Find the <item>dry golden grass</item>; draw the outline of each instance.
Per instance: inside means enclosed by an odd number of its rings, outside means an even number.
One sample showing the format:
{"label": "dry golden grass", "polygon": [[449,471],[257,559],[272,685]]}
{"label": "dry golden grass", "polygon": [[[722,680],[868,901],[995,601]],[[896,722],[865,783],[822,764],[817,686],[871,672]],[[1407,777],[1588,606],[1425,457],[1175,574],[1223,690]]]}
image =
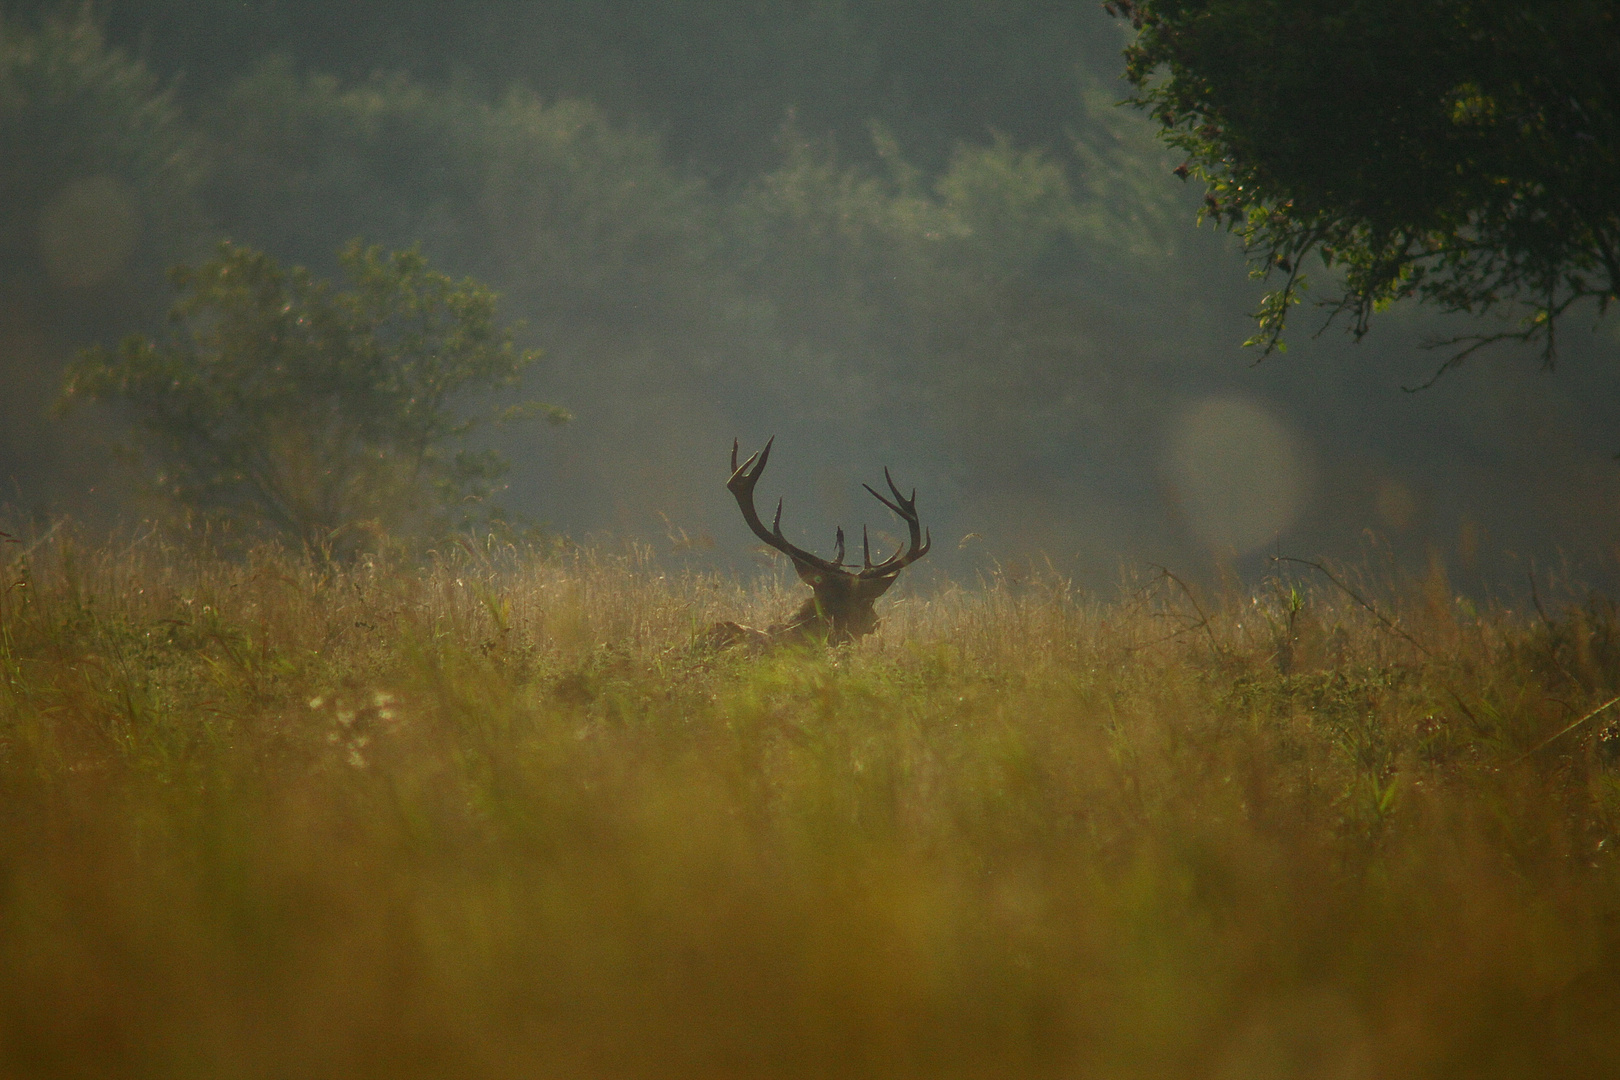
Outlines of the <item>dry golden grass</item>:
{"label": "dry golden grass", "polygon": [[0,1069],[16,1077],[1087,1077],[1338,1078],[1620,1076],[1620,765],[1606,712],[1528,752],[1620,691],[1620,618],[1597,600],[1540,614],[1468,608],[1436,577],[1410,584],[1345,580],[1378,614],[1322,579],[1197,599],[1170,577],[1145,578],[1107,601],[1075,595],[1061,579],[994,580],[890,605],[883,633],[853,648],[704,655],[690,641],[712,618],[764,621],[792,606],[788,588],[664,573],[642,553],[531,558],[507,549],[456,547],[419,566],[330,567],[264,550],[236,561],[189,554],[155,539],[88,547],[59,535],[0,550]]}

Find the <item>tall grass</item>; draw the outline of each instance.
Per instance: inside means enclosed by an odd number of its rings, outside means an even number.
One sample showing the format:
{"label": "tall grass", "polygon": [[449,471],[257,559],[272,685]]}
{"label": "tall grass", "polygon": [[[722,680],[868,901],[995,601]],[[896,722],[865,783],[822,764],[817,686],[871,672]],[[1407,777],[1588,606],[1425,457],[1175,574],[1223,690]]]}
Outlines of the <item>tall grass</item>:
{"label": "tall grass", "polygon": [[1620,618],[1599,600],[1533,612],[1469,608],[1442,580],[1279,580],[1205,597],[1165,574],[1129,583],[1113,599],[1078,595],[1059,578],[993,579],[891,604],[880,634],[846,650],[704,653],[691,642],[710,619],[765,621],[792,606],[792,587],[666,573],[642,552],[533,557],[495,546],[451,548],[417,565],[332,567],[268,550],[226,561],[153,540],[88,546],[58,533],[0,554],[0,1069],[27,1077],[1425,1077],[1620,1076],[1620,769],[1606,712],[1546,740],[1620,692]]}

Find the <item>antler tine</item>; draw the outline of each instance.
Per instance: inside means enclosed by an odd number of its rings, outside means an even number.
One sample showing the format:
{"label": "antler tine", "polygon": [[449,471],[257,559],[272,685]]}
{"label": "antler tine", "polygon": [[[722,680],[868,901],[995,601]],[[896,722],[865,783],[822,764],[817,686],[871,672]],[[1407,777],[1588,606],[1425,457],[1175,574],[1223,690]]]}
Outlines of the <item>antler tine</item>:
{"label": "antler tine", "polygon": [[863,561],[865,569],[871,569],[873,565],[870,558],[869,535],[867,526],[863,524]]}
{"label": "antler tine", "polygon": [[783,503],[779,501],[772,527],[768,530],[760,519],[754,505],[754,489],[767,464],[774,441],[773,436],[762,449],[737,466],[738,443],[735,439],[732,454],[732,473],[726,485],[736,499],[745,521],[757,537],[769,546],[789,556],[802,576],[813,571],[837,571],[837,566],[795,546],[785,539],[780,526]]}
{"label": "antler tine", "polygon": [[845,547],[845,538],[844,531],[840,525],[836,529],[836,549],[835,556],[833,561],[835,565],[842,566],[844,561]]}
{"label": "antler tine", "polygon": [[887,507],[895,513],[903,518],[907,517],[907,511],[900,506],[890,502],[887,498],[869,485],[863,483],[863,487]]}
{"label": "antler tine", "polygon": [[892,479],[889,468],[885,465],[885,479],[896,499],[910,511],[915,512],[916,488],[913,488],[910,499],[905,499]]}
{"label": "antler tine", "polygon": [[750,455],[742,464],[740,470],[737,463],[738,443],[734,440],[731,456],[732,477],[728,484],[737,479],[739,473],[747,474],[750,485],[762,474],[769,457],[774,439],[774,435],[762,450]]}
{"label": "antler tine", "polygon": [[885,467],[885,478],[894,497],[894,503],[869,485],[862,484],[877,499],[907,523],[909,532],[909,543],[901,547],[891,556],[875,566],[871,564],[868,556],[866,569],[862,571],[862,576],[885,576],[895,573],[924,556],[931,547],[931,533],[925,533],[921,526],[916,510],[916,488],[908,499],[893,481],[889,468]]}

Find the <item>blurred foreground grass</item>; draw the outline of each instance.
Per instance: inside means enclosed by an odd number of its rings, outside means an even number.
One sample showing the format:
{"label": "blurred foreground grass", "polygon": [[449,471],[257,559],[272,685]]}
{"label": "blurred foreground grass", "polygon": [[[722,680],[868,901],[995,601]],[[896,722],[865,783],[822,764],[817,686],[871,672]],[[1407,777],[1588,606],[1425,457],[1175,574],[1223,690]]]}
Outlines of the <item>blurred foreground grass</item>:
{"label": "blurred foreground grass", "polygon": [[58,536],[0,547],[0,1071],[18,1077],[1102,1077],[1327,1078],[1620,1076],[1620,743],[1606,713],[1525,754],[1620,691],[1620,618],[1600,600],[1536,612],[1474,611],[1443,583],[1355,580],[1376,616],[1338,590],[1282,581],[1197,601],[1169,577],[1130,584],[1110,601],[1075,596],[1060,579],[995,580],[891,605],[882,634],[847,650],[703,655],[688,644],[708,619],[768,619],[794,602],[771,586],[665,575],[638,554],[531,559],[503,549],[453,548],[421,569],[368,564],[343,571],[268,551],[235,562],[184,554],[157,541],[89,547]]}

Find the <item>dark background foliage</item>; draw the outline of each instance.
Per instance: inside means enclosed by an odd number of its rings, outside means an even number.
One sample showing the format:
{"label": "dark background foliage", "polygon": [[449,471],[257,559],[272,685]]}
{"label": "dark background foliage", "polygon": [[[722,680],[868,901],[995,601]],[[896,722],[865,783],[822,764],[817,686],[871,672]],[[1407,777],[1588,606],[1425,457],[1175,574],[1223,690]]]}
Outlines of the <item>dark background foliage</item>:
{"label": "dark background foliage", "polygon": [[1602,0],[1534,6],[1515,2],[1362,0],[1353,4],[1265,0],[1148,0],[1111,5],[1140,32],[1127,52],[1127,76],[1206,186],[1206,213],[1240,233],[1257,264],[1279,270],[1285,284],[1262,304],[1262,344],[1278,345],[1287,308],[1303,288],[1302,263],[1309,254],[1343,273],[1345,289],[1329,306],[1363,336],[1377,307],[1392,300],[1415,296],[1445,311],[1485,313],[1517,306],[1518,326],[1466,334],[1448,344],[1450,367],[1479,347],[1505,340],[1538,344],[1547,364],[1555,362],[1557,319],[1581,304],[1606,308],[1620,285],[1620,83],[1620,7]]}

